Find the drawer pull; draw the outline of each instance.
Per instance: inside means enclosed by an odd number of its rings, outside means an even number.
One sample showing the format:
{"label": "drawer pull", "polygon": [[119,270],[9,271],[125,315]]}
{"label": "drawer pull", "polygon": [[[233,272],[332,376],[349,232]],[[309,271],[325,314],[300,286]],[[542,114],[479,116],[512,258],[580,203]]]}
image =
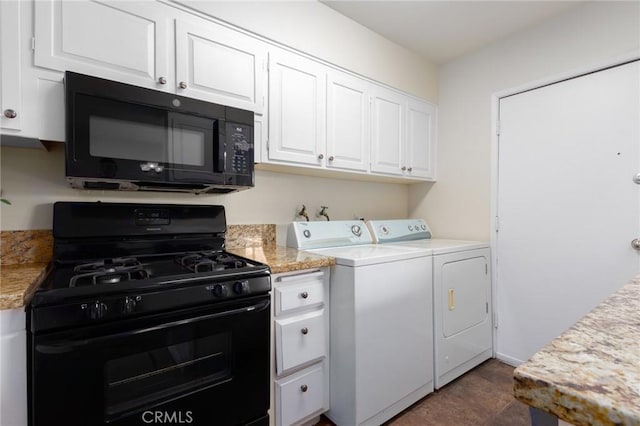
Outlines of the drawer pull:
{"label": "drawer pull", "polygon": [[304,384],[300,386],[301,391],[303,392],[307,392],[308,388],[309,387],[305,384]]}
{"label": "drawer pull", "polygon": [[305,327],[301,329],[301,333],[304,335],[307,335],[309,331],[307,327]]}
{"label": "drawer pull", "polygon": [[309,295],[308,296],[308,292],[305,291],[300,294],[300,295],[303,299],[307,299]]}

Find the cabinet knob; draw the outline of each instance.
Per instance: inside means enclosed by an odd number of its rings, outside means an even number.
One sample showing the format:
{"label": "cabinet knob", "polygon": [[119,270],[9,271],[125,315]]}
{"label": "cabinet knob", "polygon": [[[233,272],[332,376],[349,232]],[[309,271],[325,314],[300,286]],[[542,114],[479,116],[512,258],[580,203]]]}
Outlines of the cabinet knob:
{"label": "cabinet knob", "polygon": [[186,82],[182,81],[183,82],[180,82],[178,86],[179,86],[180,89],[186,89],[188,87]]}
{"label": "cabinet knob", "polygon": [[16,118],[17,117],[17,113],[15,110],[11,109],[7,109],[5,110],[4,111],[4,116],[10,119]]}
{"label": "cabinet knob", "polygon": [[334,161],[334,156],[330,156],[328,160],[330,161]]}
{"label": "cabinet knob", "polygon": [[307,335],[309,331],[307,327],[305,327],[301,329],[301,333],[304,335]]}
{"label": "cabinet knob", "polygon": [[305,291],[300,294],[300,295],[303,299],[307,299],[308,297],[308,292]]}
{"label": "cabinet knob", "polygon": [[159,84],[163,85],[167,83],[167,81],[165,77],[159,77],[158,82]]}
{"label": "cabinet knob", "polygon": [[324,155],[323,154],[319,154],[318,157],[319,161],[320,160],[324,159]]}
{"label": "cabinet knob", "polygon": [[405,171],[407,169],[404,165],[401,169],[403,171]]}
{"label": "cabinet knob", "polygon": [[412,171],[412,167],[409,167],[408,170],[410,173]]}
{"label": "cabinet knob", "polygon": [[309,387],[305,384],[304,384],[300,386],[300,390],[303,392],[307,392],[308,388]]}

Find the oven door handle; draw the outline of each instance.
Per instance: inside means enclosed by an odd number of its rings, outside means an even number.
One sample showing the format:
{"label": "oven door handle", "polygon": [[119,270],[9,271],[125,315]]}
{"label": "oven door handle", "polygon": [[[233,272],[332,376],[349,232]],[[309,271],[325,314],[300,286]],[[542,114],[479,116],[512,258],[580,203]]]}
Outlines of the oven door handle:
{"label": "oven door handle", "polygon": [[271,300],[265,300],[253,305],[221,312],[171,322],[162,324],[156,326],[139,329],[82,340],[60,341],[54,344],[36,344],[37,351],[41,353],[52,354],[68,353],[78,348],[102,342],[129,337],[135,335],[139,335],[170,328],[194,323],[211,319],[255,311],[259,312],[269,307]]}

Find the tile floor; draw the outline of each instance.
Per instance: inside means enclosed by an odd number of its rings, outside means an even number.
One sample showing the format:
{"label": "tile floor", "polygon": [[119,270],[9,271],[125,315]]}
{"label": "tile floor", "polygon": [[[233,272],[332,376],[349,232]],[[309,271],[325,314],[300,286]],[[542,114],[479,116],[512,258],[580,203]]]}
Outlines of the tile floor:
{"label": "tile floor", "polygon": [[[514,399],[512,392],[512,373],[514,368],[495,359],[491,359],[437,391],[427,396],[384,424],[390,426],[530,426],[530,421],[528,406]],[[323,416],[318,426],[330,426],[334,424]]]}

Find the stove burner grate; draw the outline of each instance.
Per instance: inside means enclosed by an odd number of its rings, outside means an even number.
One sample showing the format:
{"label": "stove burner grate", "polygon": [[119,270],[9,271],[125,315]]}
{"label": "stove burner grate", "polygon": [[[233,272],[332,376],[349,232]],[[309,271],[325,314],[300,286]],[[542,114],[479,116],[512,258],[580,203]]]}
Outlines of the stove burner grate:
{"label": "stove burner grate", "polygon": [[176,262],[191,271],[196,273],[209,272],[246,267],[247,263],[226,253],[211,251],[200,252],[192,253],[182,256],[176,258]]}
{"label": "stove burner grate", "polygon": [[73,270],[79,273],[70,278],[69,287],[73,287],[86,285],[107,284],[114,284],[123,281],[145,279],[149,277],[148,271],[144,269],[141,263],[136,258],[116,258],[112,259],[107,259],[95,262],[78,265]]}

